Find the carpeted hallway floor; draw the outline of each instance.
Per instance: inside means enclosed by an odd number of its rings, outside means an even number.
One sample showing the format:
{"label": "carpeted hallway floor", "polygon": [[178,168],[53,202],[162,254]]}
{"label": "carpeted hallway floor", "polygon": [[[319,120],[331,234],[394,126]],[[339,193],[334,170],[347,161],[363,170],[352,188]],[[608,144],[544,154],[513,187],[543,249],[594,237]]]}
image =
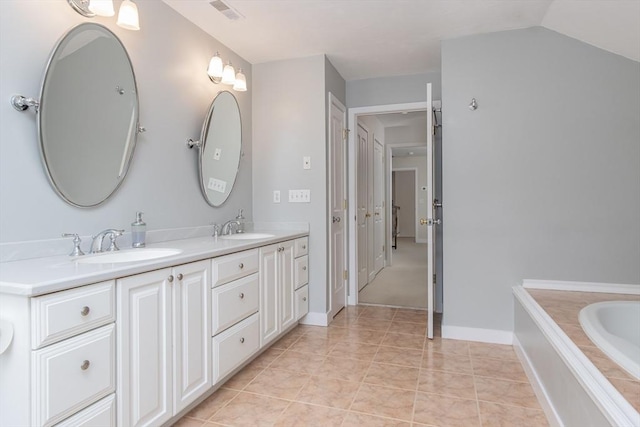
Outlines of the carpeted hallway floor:
{"label": "carpeted hallway floor", "polygon": [[377,304],[394,306],[426,309],[427,303],[427,245],[415,243],[413,238],[398,238],[397,249],[393,250],[393,264],[381,270],[373,281],[364,287],[359,293],[359,303],[368,304]]}

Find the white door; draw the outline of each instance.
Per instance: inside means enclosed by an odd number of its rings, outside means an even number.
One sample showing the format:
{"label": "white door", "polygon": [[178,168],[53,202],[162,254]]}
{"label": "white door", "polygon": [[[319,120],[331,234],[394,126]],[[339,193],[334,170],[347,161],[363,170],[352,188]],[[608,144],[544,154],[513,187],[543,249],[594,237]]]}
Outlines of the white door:
{"label": "white door", "polygon": [[358,227],[357,234],[358,238],[357,253],[358,285],[358,290],[361,290],[368,282],[368,229],[369,219],[371,215],[368,210],[368,192],[369,160],[368,132],[362,125],[358,124],[357,129],[357,163],[356,167],[357,175],[357,186],[356,190],[357,196],[357,221]]}
{"label": "white door", "polygon": [[329,93],[330,110],[329,125],[329,147],[330,213],[331,221],[329,225],[330,233],[330,313],[331,319],[345,306],[346,296],[346,262],[345,258],[346,250],[346,235],[345,231],[346,217],[345,213],[346,197],[346,108]]}
{"label": "white door", "polygon": [[117,348],[118,357],[117,370],[117,400],[118,426],[154,426],[162,424],[172,417],[172,398],[171,327],[171,287],[174,280],[169,269],[162,269],[117,280]]}
{"label": "white door", "polygon": [[211,371],[211,329],[210,314],[211,310],[210,285],[210,261],[206,260],[176,267],[173,272],[174,279],[173,290],[173,335],[174,413],[179,412],[208,390],[212,386]]}
{"label": "white door", "polygon": [[427,304],[428,318],[427,337],[433,340],[434,304],[435,299],[434,290],[435,258],[435,234],[434,232],[435,222],[433,203],[434,197],[434,181],[435,171],[433,114],[432,101],[432,86],[429,82],[427,85],[427,204],[427,297]]}
{"label": "white door", "polygon": [[384,266],[385,254],[385,199],[384,201],[385,185],[384,156],[384,147],[378,140],[374,138],[373,169],[373,192],[374,214],[373,236],[374,260],[374,275],[378,273]]}

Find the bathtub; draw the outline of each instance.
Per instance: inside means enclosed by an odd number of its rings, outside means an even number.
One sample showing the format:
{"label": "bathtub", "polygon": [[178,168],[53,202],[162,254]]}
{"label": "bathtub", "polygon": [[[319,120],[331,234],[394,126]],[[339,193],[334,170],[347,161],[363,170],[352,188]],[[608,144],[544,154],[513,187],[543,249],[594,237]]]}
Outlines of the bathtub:
{"label": "bathtub", "polygon": [[579,320],[582,327],[587,335],[597,347],[637,380],[640,380],[640,303],[628,301],[607,301],[588,305],[580,311]]}

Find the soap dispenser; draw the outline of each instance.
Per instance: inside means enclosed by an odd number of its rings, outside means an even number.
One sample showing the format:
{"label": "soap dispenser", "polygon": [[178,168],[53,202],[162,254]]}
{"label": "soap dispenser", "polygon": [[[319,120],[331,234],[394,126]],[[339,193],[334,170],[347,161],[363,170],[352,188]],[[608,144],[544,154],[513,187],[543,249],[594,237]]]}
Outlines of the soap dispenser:
{"label": "soap dispenser", "polygon": [[136,212],[136,221],[131,224],[132,234],[132,248],[141,248],[145,247],[146,233],[146,223],[142,219],[143,212]]}
{"label": "soap dispenser", "polygon": [[243,215],[243,209],[239,209],[238,216],[235,218],[237,222],[237,228],[236,233],[244,233],[245,231],[245,218]]}

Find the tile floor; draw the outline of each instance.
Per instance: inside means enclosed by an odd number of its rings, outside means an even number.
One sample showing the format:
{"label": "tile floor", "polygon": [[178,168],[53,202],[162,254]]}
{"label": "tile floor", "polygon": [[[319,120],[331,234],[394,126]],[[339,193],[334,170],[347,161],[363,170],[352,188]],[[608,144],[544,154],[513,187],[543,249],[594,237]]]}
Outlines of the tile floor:
{"label": "tile floor", "polygon": [[537,399],[511,346],[440,339],[425,340],[426,317],[423,311],[367,306],[357,306],[342,311],[329,328],[298,326],[227,382],[224,386],[175,424],[180,427],[249,426],[536,426],[548,425]]}

